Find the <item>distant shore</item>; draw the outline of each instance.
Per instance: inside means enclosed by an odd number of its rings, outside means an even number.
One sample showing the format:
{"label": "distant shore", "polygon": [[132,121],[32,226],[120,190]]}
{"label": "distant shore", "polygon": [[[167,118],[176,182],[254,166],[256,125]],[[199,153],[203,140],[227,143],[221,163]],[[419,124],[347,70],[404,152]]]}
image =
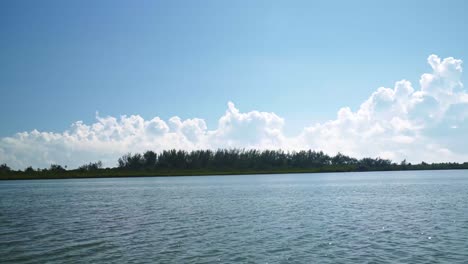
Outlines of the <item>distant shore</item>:
{"label": "distant shore", "polygon": [[90,173],[85,173],[74,170],[66,171],[59,174],[45,174],[39,173],[31,174],[19,173],[4,175],[0,175],[0,180],[22,180],[67,179],[79,179],[102,178],[126,178],[149,177],[179,177],[202,176],[227,176],[250,175],[273,174],[323,173],[361,172],[392,171],[413,171],[448,170],[461,170],[468,169],[468,165],[467,167],[447,168],[422,168],[390,169],[351,170],[329,169],[325,168],[319,169],[275,170],[242,171],[190,171],[186,170],[176,171],[119,171],[115,169],[104,169]]}
{"label": "distant shore", "polygon": [[418,164],[413,164],[403,160],[399,164],[379,157],[357,159],[339,153],[333,156],[328,155],[321,151],[307,150],[288,152],[282,150],[230,149],[184,151],[172,149],[157,153],[149,150],[142,154],[137,153],[133,154],[129,153],[119,158],[117,162],[118,166],[113,168],[104,168],[101,161],[93,162],[80,166],[76,169],[68,169],[64,166],[53,164],[48,168],[40,169],[35,169],[30,166],[23,170],[13,170],[6,164],[0,164],[0,180],[51,179],[94,178],[144,177],[192,176],[213,175],[277,174],[298,173],[352,172],[379,171],[432,170],[468,169],[468,162],[460,163],[451,162],[445,163],[430,163],[422,162]]}

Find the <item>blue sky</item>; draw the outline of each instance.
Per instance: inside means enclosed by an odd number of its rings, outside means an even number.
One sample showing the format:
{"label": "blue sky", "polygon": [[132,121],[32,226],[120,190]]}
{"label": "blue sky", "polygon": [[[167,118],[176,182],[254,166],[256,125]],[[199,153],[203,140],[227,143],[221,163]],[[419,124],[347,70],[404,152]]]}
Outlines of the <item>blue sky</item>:
{"label": "blue sky", "polygon": [[[177,116],[184,120],[188,118],[202,118],[209,129],[217,129],[219,118],[225,113],[229,100],[241,111],[259,110],[274,113],[283,118],[285,135],[299,134],[305,126],[334,119],[339,108],[349,106],[353,112],[380,86],[393,87],[396,80],[407,79],[417,86],[421,73],[430,72],[431,68],[425,61],[431,53],[443,58],[452,57],[463,60],[468,58],[467,1],[75,1],[1,1],[0,6],[0,95],[0,137],[9,137],[18,132],[36,130],[60,133],[68,129],[72,123],[82,119],[85,124],[94,123],[96,110],[102,116],[138,115],[147,120],[157,116],[164,120]],[[462,83],[467,77],[461,76]]]}
{"label": "blue sky", "polygon": [[166,118],[176,115],[186,118],[204,117],[210,127],[214,126],[230,100],[243,109],[257,109],[274,112],[283,116],[295,131],[307,123],[326,120],[335,117],[337,109],[343,106],[357,107],[376,87],[392,85],[395,80],[405,78],[415,82],[428,65],[421,63],[429,54],[467,58],[467,1],[177,1],[81,1],[73,3],[66,1],[2,1],[0,11],[0,67],[0,87],[3,100],[0,108],[1,136],[34,129],[61,131],[77,120],[93,121],[97,110],[103,115],[139,114],[144,117],[160,116]]}

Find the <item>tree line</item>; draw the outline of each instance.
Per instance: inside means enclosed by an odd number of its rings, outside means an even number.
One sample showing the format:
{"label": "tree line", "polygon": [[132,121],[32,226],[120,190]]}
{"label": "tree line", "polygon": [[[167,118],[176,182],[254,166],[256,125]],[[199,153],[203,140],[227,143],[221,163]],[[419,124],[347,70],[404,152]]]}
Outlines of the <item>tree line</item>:
{"label": "tree line", "polygon": [[117,167],[104,169],[101,161],[88,163],[70,171],[66,166],[52,164],[49,168],[41,169],[35,169],[28,167],[23,170],[14,170],[5,164],[0,164],[0,178],[6,179],[23,178],[102,177],[123,176],[178,175],[227,174],[256,173],[316,172],[363,171],[393,170],[454,169],[468,169],[468,162],[462,163],[434,163],[430,164],[423,162],[419,164],[412,164],[405,161],[395,163],[388,159],[376,158],[364,158],[358,159],[339,153],[333,156],[328,155],[321,151],[306,150],[298,151],[239,149],[197,150],[189,151],[172,149],[157,153],[153,151],[147,151],[143,153],[129,153],[124,155],[117,160]]}
{"label": "tree line", "polygon": [[158,154],[152,151],[148,151],[142,154],[127,154],[118,159],[118,168],[122,169],[135,170],[144,169],[148,170],[161,169],[185,169],[189,170],[196,169],[219,169],[224,170],[228,169],[243,170],[247,169],[254,170],[285,169],[296,168],[300,169],[313,168],[319,168],[329,166],[343,166],[354,165],[363,169],[368,168],[384,168],[392,165],[390,160],[378,158],[374,159],[370,158],[366,158],[359,160],[339,153],[334,156],[330,156],[320,151],[307,150],[309,151],[288,152],[277,150],[233,149],[203,150],[186,151],[173,149],[164,151]]}

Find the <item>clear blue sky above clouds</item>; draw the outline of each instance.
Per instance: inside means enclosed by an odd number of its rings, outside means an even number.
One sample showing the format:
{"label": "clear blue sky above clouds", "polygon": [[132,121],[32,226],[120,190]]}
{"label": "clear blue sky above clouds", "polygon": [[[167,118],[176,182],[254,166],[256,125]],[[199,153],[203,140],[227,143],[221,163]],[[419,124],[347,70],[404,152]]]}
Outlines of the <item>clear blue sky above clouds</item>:
{"label": "clear blue sky above clouds", "polygon": [[201,117],[205,119],[209,128],[214,127],[218,119],[224,113],[227,101],[234,101],[238,108],[245,111],[255,109],[274,112],[286,119],[288,130],[298,131],[305,125],[334,118],[339,107],[349,106],[354,110],[379,86],[392,87],[395,81],[405,78],[417,84],[420,74],[430,69],[424,62],[429,54],[435,53],[442,57],[468,58],[467,1],[46,1],[39,1],[0,1],[0,90],[1,94],[0,115],[0,136],[8,136],[20,131],[36,129],[50,131],[62,131],[78,120],[94,122],[96,110],[102,115],[138,114],[146,118],[158,116],[164,119],[177,115],[183,118]]}

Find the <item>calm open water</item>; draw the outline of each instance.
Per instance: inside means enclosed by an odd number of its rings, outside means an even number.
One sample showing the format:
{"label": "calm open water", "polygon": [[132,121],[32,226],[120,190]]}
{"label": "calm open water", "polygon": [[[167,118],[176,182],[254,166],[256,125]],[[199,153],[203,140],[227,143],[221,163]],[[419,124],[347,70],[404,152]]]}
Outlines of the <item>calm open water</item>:
{"label": "calm open water", "polygon": [[7,263],[247,263],[468,263],[468,171],[420,171],[416,172],[387,172],[307,174],[142,178],[56,180],[0,181],[0,262]]}

